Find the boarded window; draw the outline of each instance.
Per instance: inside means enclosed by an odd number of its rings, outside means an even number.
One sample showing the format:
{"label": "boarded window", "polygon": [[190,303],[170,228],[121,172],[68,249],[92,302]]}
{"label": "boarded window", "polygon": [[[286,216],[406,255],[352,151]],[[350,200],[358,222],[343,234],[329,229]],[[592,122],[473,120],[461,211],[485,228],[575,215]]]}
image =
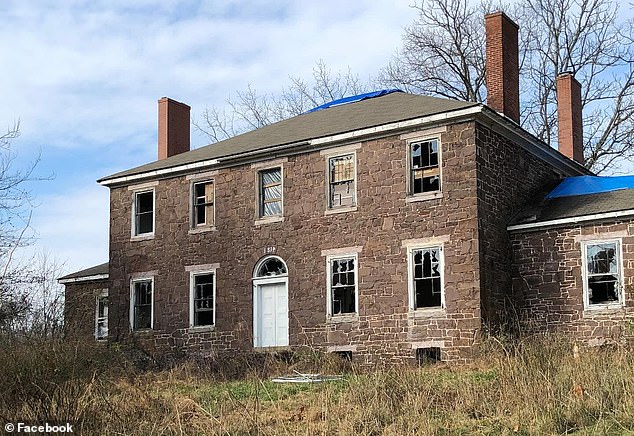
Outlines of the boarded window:
{"label": "boarded window", "polygon": [[349,155],[333,157],[329,159],[330,178],[329,185],[329,207],[331,208],[355,206],[356,202],[355,193],[355,158],[353,153]]}
{"label": "boarded window", "polygon": [[259,194],[260,198],[259,203],[261,217],[282,215],[282,183],[281,168],[275,168],[259,172]]}
{"label": "boarded window", "polygon": [[440,191],[439,145],[437,140],[430,140],[410,144],[410,167],[411,171],[410,178],[410,185],[411,194],[418,194],[428,192]]}
{"label": "boarded window", "polygon": [[351,313],[356,313],[356,258],[352,257],[347,257],[343,258],[333,259],[330,262],[330,270],[331,278],[330,283],[331,305],[332,315]]}
{"label": "boarded window", "polygon": [[214,275],[213,273],[194,275],[193,292],[193,326],[208,326],[214,324]]}
{"label": "boarded window", "polygon": [[620,267],[618,241],[610,241],[612,242],[591,243],[585,244],[586,268],[587,266],[586,279],[587,298],[589,305],[617,303],[620,301],[620,291],[619,287],[620,279]]}
{"label": "boarded window", "polygon": [[103,339],[107,338],[108,334],[108,295],[106,291],[97,296],[96,303],[96,315],[95,336],[97,340]]}
{"label": "boarded window", "polygon": [[206,181],[208,182],[195,183],[193,189],[194,196],[193,201],[194,206],[193,209],[193,219],[194,227],[207,226],[214,226],[214,185],[213,181]]}
{"label": "boarded window", "polygon": [[132,322],[134,330],[152,328],[152,280],[141,280],[133,282],[133,318]]}
{"label": "boarded window", "polygon": [[412,250],[413,262],[413,274],[414,304],[414,308],[441,307],[442,301],[442,292],[440,247],[430,247],[428,248]]}
{"label": "boarded window", "polygon": [[135,193],[135,235],[140,235],[153,233],[154,229],[154,195],[153,191],[148,191],[146,192],[141,192]]}

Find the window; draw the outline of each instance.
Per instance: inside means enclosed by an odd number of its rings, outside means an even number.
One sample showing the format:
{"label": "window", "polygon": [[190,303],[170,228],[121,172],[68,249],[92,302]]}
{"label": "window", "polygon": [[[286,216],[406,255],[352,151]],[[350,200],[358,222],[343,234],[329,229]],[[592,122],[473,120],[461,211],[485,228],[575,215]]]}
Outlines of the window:
{"label": "window", "polygon": [[282,216],[282,174],[281,167],[274,168],[260,171],[259,176],[259,217]]}
{"label": "window", "polygon": [[434,247],[418,248],[410,250],[410,298],[413,309],[426,308],[438,308],[443,307],[444,302],[442,278],[442,246],[432,246]]}
{"label": "window", "polygon": [[135,192],[134,207],[134,230],[133,232],[134,236],[152,234],[154,231],[154,190],[139,192]]}
{"label": "window", "polygon": [[621,283],[622,279],[620,253],[620,241],[616,240],[611,241],[601,241],[587,242],[583,244],[584,258],[584,269],[585,273],[584,282],[584,298],[586,307],[602,307],[608,305],[622,305]]}
{"label": "window", "polygon": [[357,256],[344,256],[346,257],[329,258],[328,262],[330,310],[330,314],[333,316],[345,314],[353,314],[357,312]]}
{"label": "window", "polygon": [[352,207],[356,205],[355,186],[355,154],[348,154],[345,155],[328,158],[329,178],[329,208]]}
{"label": "window", "polygon": [[108,334],[108,291],[106,290],[100,293],[96,298],[95,330],[95,336],[97,340],[102,340],[107,338]]}
{"label": "window", "polygon": [[214,225],[214,181],[205,181],[207,182],[194,183],[192,191],[193,197],[192,202],[193,206],[192,209],[193,213],[192,222],[194,228],[206,226],[210,227]]}
{"label": "window", "polygon": [[191,314],[190,323],[192,327],[205,326],[211,326],[215,324],[215,279],[213,271],[206,273],[200,273],[192,274],[191,284],[192,288],[191,293]]}
{"label": "window", "polygon": [[410,184],[410,194],[414,195],[423,193],[440,191],[439,143],[437,139],[414,142],[409,145]]}
{"label": "window", "polygon": [[133,330],[150,329],[153,327],[153,279],[140,279],[132,281],[131,310],[131,325]]}

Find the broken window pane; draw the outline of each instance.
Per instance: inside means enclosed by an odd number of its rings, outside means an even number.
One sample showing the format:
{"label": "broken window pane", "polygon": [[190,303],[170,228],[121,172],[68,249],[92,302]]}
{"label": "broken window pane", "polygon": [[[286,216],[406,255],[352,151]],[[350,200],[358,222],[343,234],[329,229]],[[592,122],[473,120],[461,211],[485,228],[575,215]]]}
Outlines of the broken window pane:
{"label": "broken window pane", "polygon": [[440,174],[438,152],[439,148],[437,139],[429,141],[418,142],[410,145],[410,165],[411,171],[410,175],[411,193],[415,194],[427,192],[440,191]]}
{"label": "broken window pane", "polygon": [[256,276],[261,277],[272,276],[286,274],[287,272],[285,264],[279,258],[272,257],[263,262],[258,269]]}
{"label": "broken window pane", "polygon": [[134,301],[133,320],[133,329],[149,329],[152,325],[152,280],[143,280],[134,282],[134,293],[133,297]]}
{"label": "broken window pane", "polygon": [[103,339],[107,337],[108,333],[108,297],[107,293],[103,293],[97,297],[96,320],[96,329],[95,333],[96,339]]}
{"label": "broken window pane", "polygon": [[214,213],[213,209],[214,205],[214,185],[212,181],[211,181],[194,184],[194,227],[198,226],[207,225],[212,226],[214,223]]}
{"label": "broken window pane", "polygon": [[211,272],[210,274],[203,274],[194,276],[194,322],[194,326],[214,325],[214,294],[213,290],[214,282],[214,276]]}
{"label": "broken window pane", "polygon": [[440,247],[430,247],[430,248],[414,250],[412,253],[413,266],[414,294],[415,299],[414,304],[414,308],[433,307],[440,307],[442,303],[441,296],[442,292],[441,283],[440,258]]}
{"label": "broken window pane", "polygon": [[147,234],[153,232],[154,218],[154,194],[152,190],[147,192],[137,193],[135,195],[135,235]]}
{"label": "broken window pane", "polygon": [[331,262],[331,283],[332,315],[356,312],[355,289],[356,276],[355,258],[343,258],[341,259],[333,259]]}
{"label": "broken window pane", "polygon": [[282,190],[281,167],[260,172],[260,185],[259,189],[260,203],[260,217],[282,215]]}
{"label": "broken window pane", "polygon": [[330,193],[329,198],[329,208],[354,206],[356,204],[355,195],[355,163],[354,154],[335,157],[329,159],[330,175],[329,189]]}
{"label": "broken window pane", "polygon": [[618,253],[618,242],[613,242],[590,244],[586,245],[587,283],[588,300],[590,305],[615,303],[620,301],[619,289],[620,277]]}

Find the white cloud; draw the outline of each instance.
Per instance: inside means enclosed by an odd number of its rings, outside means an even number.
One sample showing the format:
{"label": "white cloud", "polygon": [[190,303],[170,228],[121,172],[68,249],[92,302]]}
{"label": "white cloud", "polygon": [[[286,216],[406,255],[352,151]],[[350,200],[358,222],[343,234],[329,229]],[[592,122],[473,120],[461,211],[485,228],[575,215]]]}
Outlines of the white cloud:
{"label": "white cloud", "polygon": [[[57,181],[41,184],[34,188],[42,206],[35,211],[33,224],[42,236],[38,244],[78,268],[102,261],[107,255],[108,191],[92,182],[99,177],[152,160],[156,157],[157,98],[168,96],[190,104],[194,115],[200,114],[207,105],[220,105],[233,91],[244,89],[250,84],[261,92],[276,92],[289,83],[288,76],[309,77],[317,60],[323,59],[334,72],[349,68],[365,80],[386,63],[399,44],[402,28],[412,20],[415,14],[405,1],[377,0],[304,2],[299,0],[211,1],[185,0],[157,2],[152,0],[61,0],[54,2],[24,2],[20,0],[3,0],[0,5],[0,51],[3,55],[3,66],[0,70],[0,129],[20,117],[23,135],[15,143],[26,158],[43,149],[44,167],[60,175]],[[195,135],[191,138],[194,146],[202,145],[206,139]]]}

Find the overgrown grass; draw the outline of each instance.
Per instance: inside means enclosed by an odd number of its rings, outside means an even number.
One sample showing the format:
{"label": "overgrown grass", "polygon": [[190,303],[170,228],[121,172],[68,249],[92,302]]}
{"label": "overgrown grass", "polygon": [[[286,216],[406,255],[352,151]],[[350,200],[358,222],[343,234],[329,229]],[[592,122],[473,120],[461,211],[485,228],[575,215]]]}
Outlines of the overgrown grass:
{"label": "overgrown grass", "polygon": [[[503,347],[500,342],[492,339],[484,342],[481,355],[468,365],[431,365],[418,368],[405,367],[371,370],[342,366],[334,357],[308,353],[280,358],[243,354],[233,359],[191,359],[168,368],[139,369],[137,362],[121,351],[67,343],[9,343],[0,349],[0,417],[6,422],[74,422],[76,431],[85,434],[120,434],[143,435],[176,434],[261,434],[265,435],[324,434],[404,435],[409,434],[517,434],[532,435],[555,434],[634,434],[634,352],[624,347],[582,349],[575,357],[572,343],[560,338],[534,338]],[[290,373],[294,370],[345,374],[341,381],[315,384],[278,384],[270,381],[270,376]]]}

